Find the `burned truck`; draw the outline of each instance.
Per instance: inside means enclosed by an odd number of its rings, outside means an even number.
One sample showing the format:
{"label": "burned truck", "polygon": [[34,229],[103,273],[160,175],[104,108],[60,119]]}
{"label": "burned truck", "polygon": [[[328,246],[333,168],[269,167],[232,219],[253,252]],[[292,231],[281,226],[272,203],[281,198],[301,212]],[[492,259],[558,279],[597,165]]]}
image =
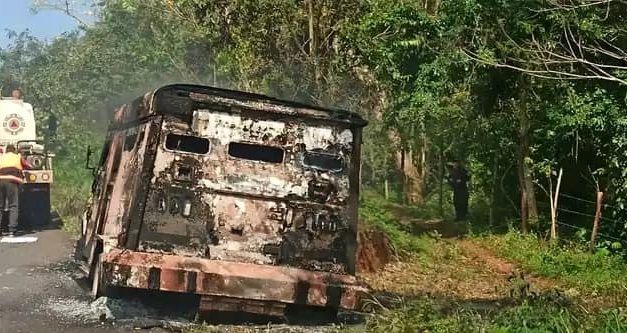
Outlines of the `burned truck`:
{"label": "burned truck", "polygon": [[255,94],[193,85],[171,85],[160,88],[116,109],[97,167],[91,167],[95,176],[89,205],[83,217],[82,236],[78,243],[77,252],[93,282],[93,295],[105,295],[114,288],[130,288],[197,295],[201,311],[239,311],[270,315],[281,315],[292,306],[332,309],[356,309],[364,290],[355,277],[358,214],[361,132],[367,122],[355,113],[306,105]]}

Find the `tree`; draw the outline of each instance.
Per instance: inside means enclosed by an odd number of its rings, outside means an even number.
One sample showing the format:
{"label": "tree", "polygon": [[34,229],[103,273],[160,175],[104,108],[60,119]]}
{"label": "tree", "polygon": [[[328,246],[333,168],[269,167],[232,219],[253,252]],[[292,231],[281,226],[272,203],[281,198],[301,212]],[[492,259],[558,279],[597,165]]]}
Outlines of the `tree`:
{"label": "tree", "polygon": [[527,0],[518,2],[523,6],[516,11],[522,15],[523,20],[518,22],[524,32],[524,37],[513,35],[511,28],[501,21],[501,36],[505,38],[503,46],[491,51],[490,45],[494,45],[492,40],[487,40],[478,47],[479,51],[467,51],[468,55],[475,60],[498,67],[512,69],[535,77],[563,80],[573,80],[596,79],[627,84],[624,72],[627,68],[627,41],[623,33],[627,14],[627,2],[620,0],[575,0],[559,1],[553,0],[545,2]]}

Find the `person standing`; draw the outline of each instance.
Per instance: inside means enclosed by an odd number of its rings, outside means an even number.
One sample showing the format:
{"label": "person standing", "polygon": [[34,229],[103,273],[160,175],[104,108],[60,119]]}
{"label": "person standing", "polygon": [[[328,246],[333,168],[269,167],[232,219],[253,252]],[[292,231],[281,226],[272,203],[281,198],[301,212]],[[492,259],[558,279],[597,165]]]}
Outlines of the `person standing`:
{"label": "person standing", "polygon": [[456,221],[466,220],[468,212],[469,193],[467,184],[470,180],[470,176],[467,170],[462,165],[460,160],[456,160],[452,169],[449,174],[448,182],[452,186],[453,192],[453,201],[455,209]]}
{"label": "person standing", "polygon": [[24,183],[23,170],[31,168],[30,164],[21,157],[14,145],[8,145],[3,153],[0,157],[0,205],[3,211],[9,210],[9,232],[8,236],[12,238],[16,234],[18,225],[19,205],[19,186]]}

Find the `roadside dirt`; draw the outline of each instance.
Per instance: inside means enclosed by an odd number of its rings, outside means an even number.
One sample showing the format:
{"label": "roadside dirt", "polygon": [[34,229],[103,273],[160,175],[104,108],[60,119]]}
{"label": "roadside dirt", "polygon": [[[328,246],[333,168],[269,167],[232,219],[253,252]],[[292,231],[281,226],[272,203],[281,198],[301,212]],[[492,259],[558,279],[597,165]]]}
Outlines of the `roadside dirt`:
{"label": "roadside dirt", "polygon": [[503,299],[507,296],[508,287],[507,274],[495,274],[493,269],[480,260],[464,253],[461,247],[452,242],[444,241],[435,244],[436,248],[430,253],[418,254],[407,260],[391,263],[380,272],[363,274],[363,278],[374,290],[379,291],[391,292],[409,297],[426,295],[438,298],[447,298],[459,300],[488,300],[495,301]]}
{"label": "roadside dirt", "polygon": [[[493,252],[473,240],[462,238],[466,228],[462,225],[441,220],[424,220],[406,217],[408,213],[401,207],[396,207],[395,213],[400,215],[402,223],[417,235],[432,235],[433,240],[430,248],[402,261],[394,261],[384,267],[381,271],[362,273],[361,277],[370,285],[375,293],[391,293],[408,297],[429,296],[449,302],[474,303],[496,308],[505,303],[510,303],[515,300],[509,296],[524,284],[528,284],[530,294],[541,295],[551,294],[555,290],[561,288],[560,282],[524,272],[513,262],[496,256]],[[524,273],[524,279],[520,279],[520,272]]]}
{"label": "roadside dirt", "polygon": [[365,229],[358,232],[357,265],[357,271],[366,273],[367,272],[371,273],[379,271],[389,263],[393,261],[395,255],[389,239],[384,233],[370,228],[363,228]]}
{"label": "roadside dirt", "polygon": [[505,259],[496,256],[488,249],[472,240],[463,239],[458,241],[458,245],[464,254],[464,259],[483,265],[487,269],[497,275],[508,277],[521,272],[525,273],[524,279],[528,281],[532,290],[540,293],[562,287],[559,281],[539,276],[529,272],[525,272],[515,264]]}

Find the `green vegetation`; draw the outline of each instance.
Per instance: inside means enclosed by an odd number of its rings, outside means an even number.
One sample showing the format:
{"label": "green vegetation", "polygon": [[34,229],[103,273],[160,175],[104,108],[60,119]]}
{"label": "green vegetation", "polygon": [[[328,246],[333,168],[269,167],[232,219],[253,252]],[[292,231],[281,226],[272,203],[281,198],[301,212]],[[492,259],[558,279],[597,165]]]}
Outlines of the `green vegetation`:
{"label": "green vegetation", "polygon": [[425,244],[422,240],[412,235],[408,225],[402,225],[397,216],[391,210],[389,206],[390,204],[380,197],[371,192],[366,192],[362,201],[360,208],[360,218],[367,225],[385,233],[389,238],[396,251],[405,255],[417,252],[423,252],[428,248],[429,244]]}
{"label": "green vegetation", "polygon": [[52,189],[52,202],[53,210],[62,218],[64,230],[73,235],[77,235],[80,231],[80,223],[79,219],[82,214],[85,207],[86,199],[89,194],[92,179],[88,170],[81,168],[86,163],[82,160],[74,161],[66,159],[62,159],[54,164],[55,180]]}
{"label": "green vegetation", "polygon": [[529,303],[480,313],[476,311],[466,309],[461,305],[441,305],[429,299],[424,299],[411,302],[396,310],[388,310],[372,317],[368,322],[364,331],[359,327],[359,332],[384,332],[399,333],[422,332],[472,332],[507,333],[522,332],[528,333],[535,332],[624,332],[627,328],[627,316],[619,311],[610,311],[594,316],[573,312],[556,304],[546,303],[533,304]]}
{"label": "green vegetation", "polygon": [[[493,273],[494,267],[480,267],[491,264],[477,262],[459,240],[434,237],[438,233],[421,230],[422,234],[415,234],[409,226],[399,221],[415,219],[415,223],[423,222],[413,210],[400,210],[397,204],[387,202],[375,194],[366,191],[362,219],[368,224],[385,231],[394,245],[414,255],[402,259],[405,263],[394,266],[384,272],[366,276],[366,281],[376,290],[388,290],[407,297],[400,307],[384,308],[369,317],[365,325],[368,332],[621,332],[627,329],[627,315],[622,311],[627,283],[627,266],[622,257],[603,249],[592,254],[587,249],[587,244],[574,241],[550,242],[533,235],[526,235],[514,230],[502,235],[492,234],[477,236],[467,234],[464,241],[489,250],[495,255],[515,263],[530,275],[537,275],[542,281],[531,281],[531,294],[517,298],[508,298],[507,289],[517,285],[504,282],[506,277]],[[474,295],[481,289],[494,288],[493,295],[481,300]],[[363,331],[360,326],[352,331]],[[413,215],[398,215],[408,212]],[[451,284],[456,287],[449,291]]]}
{"label": "green vegetation", "polygon": [[610,254],[608,250],[602,249],[592,254],[582,244],[572,243],[566,246],[555,245],[531,235],[523,235],[517,232],[511,232],[503,236],[491,236],[481,240],[482,243],[487,245],[500,255],[518,262],[525,269],[551,278],[555,278],[566,282],[570,285],[581,289],[603,294],[625,294],[627,283],[627,265],[622,257]]}

